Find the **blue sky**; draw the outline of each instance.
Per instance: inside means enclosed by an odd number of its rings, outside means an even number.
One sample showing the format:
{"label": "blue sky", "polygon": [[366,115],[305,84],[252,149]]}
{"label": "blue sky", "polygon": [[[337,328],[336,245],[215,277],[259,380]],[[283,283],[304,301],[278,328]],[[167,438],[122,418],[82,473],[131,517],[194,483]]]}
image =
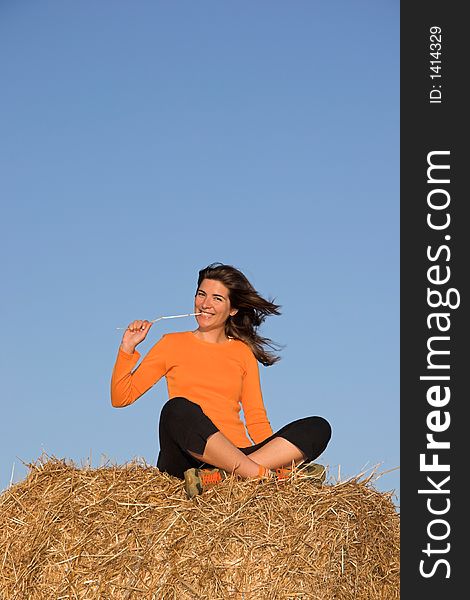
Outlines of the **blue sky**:
{"label": "blue sky", "polygon": [[[215,260],[231,264],[243,270],[259,292],[282,304],[282,316],[268,318],[262,332],[284,346],[280,364],[260,368],[265,402],[274,430],[297,418],[317,414],[331,421],[334,436],[320,460],[329,466],[331,476],[348,477],[378,465],[380,472],[399,467],[399,2],[390,0],[267,2],[58,1],[0,3],[1,97],[0,123],[2,295],[2,418],[0,422],[0,490],[18,480],[27,473],[22,463],[34,461],[43,453],[80,462],[90,458],[94,467],[108,459],[119,464],[139,456],[154,464],[158,452],[157,423],[167,390],[164,380],[128,409],[112,409],[109,398],[109,381],[120,339],[116,328],[134,319],[191,312],[198,270]],[[166,332],[195,328],[192,318],[157,323],[140,349],[144,353]],[[378,478],[376,488],[399,493],[399,469]]]}

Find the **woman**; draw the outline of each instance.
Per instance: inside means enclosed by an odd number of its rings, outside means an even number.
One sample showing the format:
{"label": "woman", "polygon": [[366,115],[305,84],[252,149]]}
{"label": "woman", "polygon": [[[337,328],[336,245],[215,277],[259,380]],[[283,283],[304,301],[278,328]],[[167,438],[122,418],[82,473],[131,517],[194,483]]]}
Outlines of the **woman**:
{"label": "woman", "polygon": [[[264,405],[260,385],[258,362],[268,367],[280,359],[267,348],[273,349],[272,341],[257,334],[257,329],[268,315],[279,315],[279,306],[261,297],[242,272],[232,266],[215,262],[199,272],[194,309],[198,326],[196,330],[163,335],[134,370],[140,356],[135,349],[146,337],[153,323],[146,320],[133,320],[124,333],[114,368],[111,383],[111,400],[114,407],[122,407],[133,403],[165,375],[170,399],[162,409],[159,426],[160,449],[157,468],[184,480],[187,494],[192,497],[232,473],[245,478],[270,477],[276,469],[280,477],[285,476],[282,468],[313,460],[325,450],[331,436],[330,424],[321,417],[309,417],[295,421],[273,434]],[[324,467],[314,464],[303,470],[306,475],[322,480],[326,477]],[[242,407],[245,423],[239,418]],[[214,467],[205,470],[204,465]]]}

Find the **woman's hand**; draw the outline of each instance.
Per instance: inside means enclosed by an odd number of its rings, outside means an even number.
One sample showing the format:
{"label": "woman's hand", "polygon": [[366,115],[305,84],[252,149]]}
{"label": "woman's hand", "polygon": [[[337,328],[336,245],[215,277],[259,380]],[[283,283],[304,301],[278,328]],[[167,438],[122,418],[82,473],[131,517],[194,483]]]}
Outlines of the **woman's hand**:
{"label": "woman's hand", "polygon": [[136,346],[142,342],[146,337],[153,323],[147,320],[136,320],[129,324],[123,335],[121,345],[121,349],[125,352],[131,354],[134,352]]}

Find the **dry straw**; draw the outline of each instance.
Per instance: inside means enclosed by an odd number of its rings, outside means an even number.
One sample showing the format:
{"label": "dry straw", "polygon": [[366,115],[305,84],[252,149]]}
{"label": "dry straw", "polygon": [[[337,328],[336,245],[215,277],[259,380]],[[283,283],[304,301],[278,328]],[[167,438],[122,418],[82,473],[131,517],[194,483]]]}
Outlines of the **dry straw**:
{"label": "dry straw", "polygon": [[122,466],[78,467],[68,461],[43,457],[30,467],[25,480],[10,487],[0,497],[0,599],[5,600],[225,600],[229,599],[246,600],[399,600],[399,518],[390,493],[379,493],[364,474],[348,481],[319,486],[295,475],[287,482],[240,480],[232,477],[192,501],[186,498],[181,481],[171,477],[144,463],[135,462]]}

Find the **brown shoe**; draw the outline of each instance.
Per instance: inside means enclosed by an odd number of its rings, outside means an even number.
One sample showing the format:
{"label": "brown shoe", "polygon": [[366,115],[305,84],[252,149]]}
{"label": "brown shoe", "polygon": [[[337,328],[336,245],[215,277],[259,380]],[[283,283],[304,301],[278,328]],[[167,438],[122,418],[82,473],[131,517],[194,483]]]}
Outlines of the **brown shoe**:
{"label": "brown shoe", "polygon": [[274,470],[275,477],[280,481],[286,480],[292,477],[307,478],[315,481],[321,484],[325,481],[326,475],[326,471],[325,466],[312,462],[302,466],[291,468],[285,467]]}
{"label": "brown shoe", "polygon": [[204,469],[192,468],[184,472],[185,490],[189,499],[197,495],[201,494],[206,490],[212,487],[227,478],[227,474],[224,470],[216,468],[210,469]]}

